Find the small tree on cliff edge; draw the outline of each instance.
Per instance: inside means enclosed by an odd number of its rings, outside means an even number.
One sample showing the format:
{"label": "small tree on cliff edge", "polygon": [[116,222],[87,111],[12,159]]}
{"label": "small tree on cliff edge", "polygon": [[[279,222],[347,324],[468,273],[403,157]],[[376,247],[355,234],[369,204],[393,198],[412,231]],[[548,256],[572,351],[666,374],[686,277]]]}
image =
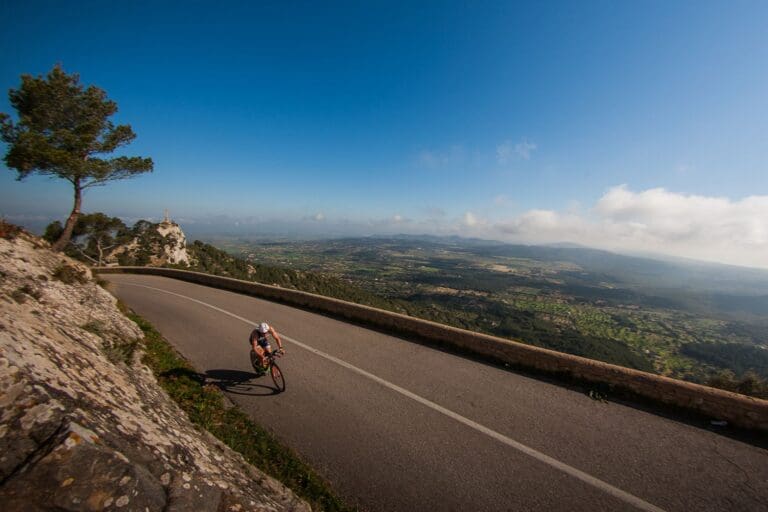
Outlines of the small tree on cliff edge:
{"label": "small tree on cliff edge", "polygon": [[21,180],[34,173],[62,178],[72,183],[74,190],[74,206],[60,237],[53,245],[53,250],[61,251],[70,239],[81,209],[83,189],[103,185],[109,181],[124,179],[153,170],[152,158],[134,157],[101,158],[97,155],[105,155],[131,142],[136,136],[129,125],[114,125],[109,119],[117,110],[117,104],[107,98],[105,91],[94,86],[82,87],[77,74],[67,75],[58,64],[45,76],[22,75],[20,88],[9,92],[10,103],[18,113],[19,120],[15,125],[7,114],[0,112],[0,136],[10,146],[4,158],[6,165],[18,172],[17,180]]}

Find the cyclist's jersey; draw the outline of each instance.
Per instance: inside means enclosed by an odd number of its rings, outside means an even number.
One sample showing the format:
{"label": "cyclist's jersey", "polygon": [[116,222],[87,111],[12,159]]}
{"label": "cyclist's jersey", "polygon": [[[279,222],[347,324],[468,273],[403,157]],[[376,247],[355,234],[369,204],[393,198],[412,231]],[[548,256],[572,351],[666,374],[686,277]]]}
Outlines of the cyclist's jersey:
{"label": "cyclist's jersey", "polygon": [[269,341],[265,333],[261,333],[258,329],[254,329],[251,334],[249,338],[249,343],[253,343],[254,338],[259,345],[264,348],[270,346]]}

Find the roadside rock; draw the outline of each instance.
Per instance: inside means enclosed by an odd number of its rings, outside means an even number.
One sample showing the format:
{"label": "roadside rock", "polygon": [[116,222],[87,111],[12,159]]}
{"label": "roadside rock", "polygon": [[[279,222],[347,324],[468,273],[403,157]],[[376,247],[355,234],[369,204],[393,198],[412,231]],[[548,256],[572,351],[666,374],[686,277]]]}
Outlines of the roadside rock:
{"label": "roadside rock", "polygon": [[158,386],[150,370],[139,362],[133,348],[142,331],[116,308],[116,299],[92,281],[88,267],[48,250],[46,243],[23,232],[12,240],[0,239],[0,500],[2,511],[27,510],[200,510],[310,510],[309,506],[279,483],[247,464],[241,457],[207,433],[199,431]]}
{"label": "roadside rock", "polygon": [[[0,498],[5,504],[6,510],[44,510],[49,507],[55,510],[114,510],[124,507],[128,510],[142,510],[159,511],[164,509],[167,500],[165,491],[160,481],[141,465],[133,463],[121,453],[101,444],[98,435],[75,423],[70,423],[64,435],[55,441],[55,445],[51,451],[32,464],[17,478],[10,479],[0,490]],[[215,510],[206,508],[196,510]]]}

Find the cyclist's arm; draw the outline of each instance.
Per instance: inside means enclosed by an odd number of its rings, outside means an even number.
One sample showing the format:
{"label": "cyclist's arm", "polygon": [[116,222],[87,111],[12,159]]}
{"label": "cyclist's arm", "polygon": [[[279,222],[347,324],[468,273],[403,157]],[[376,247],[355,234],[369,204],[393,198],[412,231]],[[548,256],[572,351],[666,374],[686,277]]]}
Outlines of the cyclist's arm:
{"label": "cyclist's arm", "polygon": [[253,350],[256,351],[257,343],[257,338],[254,334],[255,332],[256,331],[252,332],[249,338],[249,341],[251,345]]}
{"label": "cyclist's arm", "polygon": [[278,344],[278,348],[282,350],[283,348],[281,340],[278,334],[275,330],[274,328],[270,327],[270,333],[277,343]]}

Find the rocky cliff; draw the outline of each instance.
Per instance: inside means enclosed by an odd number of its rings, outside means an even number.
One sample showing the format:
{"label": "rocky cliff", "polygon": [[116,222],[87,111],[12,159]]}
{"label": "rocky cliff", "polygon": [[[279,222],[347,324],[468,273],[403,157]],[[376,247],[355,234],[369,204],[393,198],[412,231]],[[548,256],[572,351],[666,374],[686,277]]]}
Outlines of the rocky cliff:
{"label": "rocky cliff", "polygon": [[178,224],[168,221],[158,224],[157,231],[165,239],[169,242],[163,245],[163,251],[167,259],[167,262],[173,264],[181,264],[190,265],[190,259],[186,249],[186,237]]}
{"label": "rocky cliff", "polygon": [[49,251],[46,243],[24,232],[0,240],[0,502],[4,511],[87,510],[183,511],[309,510],[308,506],[277,482],[254,469],[238,455],[208,434],[197,430],[157,384],[150,370],[139,362],[136,341],[142,332],[117,309],[115,299],[94,282],[88,268],[69,258]]}
{"label": "rocky cliff", "polygon": [[190,266],[193,262],[187,251],[186,237],[179,225],[169,220],[155,224],[145,221],[139,221],[131,230],[133,236],[129,241],[112,249],[106,259],[108,264],[160,266],[171,264]]}

